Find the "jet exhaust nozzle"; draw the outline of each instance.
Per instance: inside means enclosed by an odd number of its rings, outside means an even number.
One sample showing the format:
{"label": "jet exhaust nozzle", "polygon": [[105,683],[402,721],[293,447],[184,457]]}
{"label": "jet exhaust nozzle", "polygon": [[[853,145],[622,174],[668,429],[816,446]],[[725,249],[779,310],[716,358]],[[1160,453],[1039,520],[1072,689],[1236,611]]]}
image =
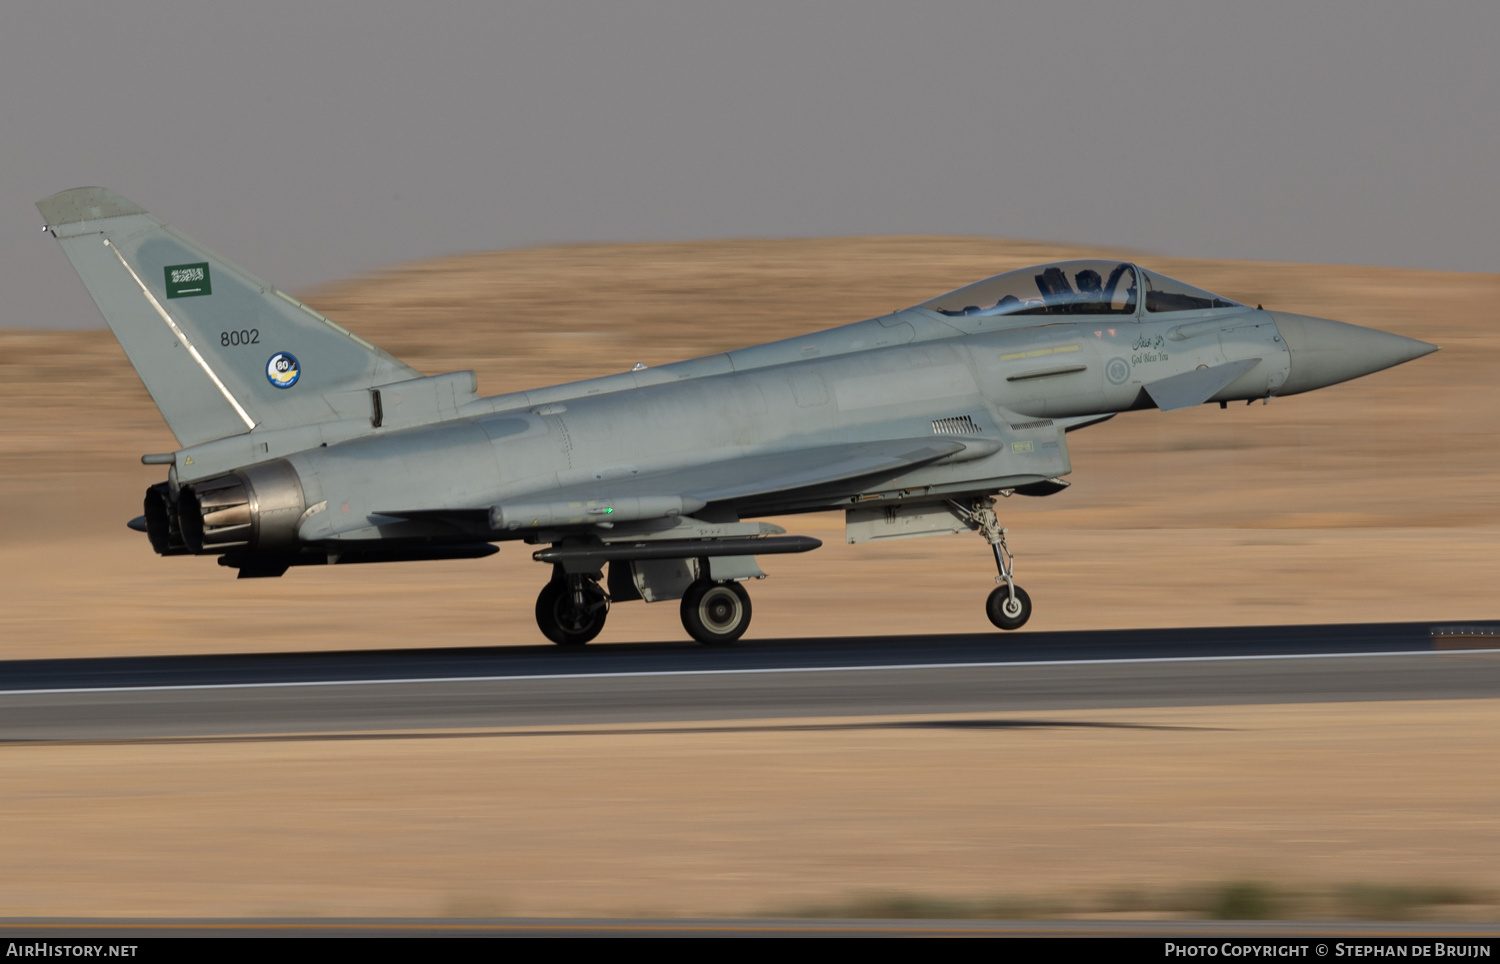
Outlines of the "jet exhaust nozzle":
{"label": "jet exhaust nozzle", "polygon": [[[306,507],[300,479],[289,463],[279,460],[182,486],[176,514],[182,540],[189,551],[199,554],[219,554],[232,551],[287,551],[297,546],[296,525]],[[148,510],[148,528],[152,518]]]}
{"label": "jet exhaust nozzle", "polygon": [[170,487],[167,482],[160,482],[149,487],[146,492],[144,503],[145,530],[154,551],[161,555],[174,555],[190,553],[181,531],[176,506],[171,497]]}

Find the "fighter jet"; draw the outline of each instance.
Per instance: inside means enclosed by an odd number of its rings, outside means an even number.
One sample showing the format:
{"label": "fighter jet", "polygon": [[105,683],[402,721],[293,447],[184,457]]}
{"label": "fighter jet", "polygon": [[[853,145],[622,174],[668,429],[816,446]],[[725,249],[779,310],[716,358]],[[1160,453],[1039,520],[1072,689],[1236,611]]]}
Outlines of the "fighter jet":
{"label": "fighter jet", "polygon": [[1378,371],[1435,351],[1431,344],[1369,328],[1244,305],[1123,260],[1076,260],[1006,272],[884,316],[781,341],[539,389],[481,398],[472,370],[425,376],[286,293],[259,281],[111,191],[87,186],[62,192],[37,204],[181,446],[141,461],[166,467],[166,479],[147,489],[143,516],[132,521],[159,555],[208,554],[243,578],[279,577],[296,566],[484,557],[506,542],[536,546],[532,557],[550,570],[534,607],[540,632],[560,646],[579,646],[598,636],[613,604],[678,600],[685,631],[705,645],[730,643],[747,631],[752,611],[746,581],[765,577],[759,558],[816,549],[821,542],[758,519],[841,510],[849,543],[974,531],[991,546],[998,573],[985,613],[1000,630],[1023,627],[1032,611],[995,509],[996,495],[1051,496],[1069,485],[1068,433],[1131,410],[1181,408],[1294,395]]}

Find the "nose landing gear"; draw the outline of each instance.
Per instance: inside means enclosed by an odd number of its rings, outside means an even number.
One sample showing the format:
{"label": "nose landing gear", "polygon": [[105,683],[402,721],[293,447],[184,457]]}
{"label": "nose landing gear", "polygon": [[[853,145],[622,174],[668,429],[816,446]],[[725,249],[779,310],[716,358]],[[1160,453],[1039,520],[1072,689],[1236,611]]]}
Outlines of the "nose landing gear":
{"label": "nose landing gear", "polygon": [[1001,584],[989,595],[986,604],[986,613],[993,625],[1002,630],[1018,630],[1028,621],[1032,611],[1032,604],[1028,594],[1014,583],[1014,559],[1006,543],[1007,530],[1000,526],[991,499],[985,497],[971,500],[966,504],[950,500],[947,504],[972,529],[982,535],[991,546],[999,572],[996,582]]}

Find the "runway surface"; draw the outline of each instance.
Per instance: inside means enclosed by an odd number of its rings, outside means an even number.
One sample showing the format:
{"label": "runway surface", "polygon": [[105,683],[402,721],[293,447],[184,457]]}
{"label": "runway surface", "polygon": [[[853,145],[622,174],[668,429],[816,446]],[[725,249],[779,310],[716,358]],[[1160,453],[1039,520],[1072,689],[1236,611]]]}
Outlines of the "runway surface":
{"label": "runway surface", "polygon": [[[1017,713],[1042,709],[1500,697],[1500,626],[1407,623],[748,641],[720,649],[684,643],[596,645],[573,651],[544,646],[0,662],[0,741],[105,741],[311,734],[377,735],[402,731],[771,720],[781,718]],[[991,719],[886,725],[1024,725],[1024,721]]]}

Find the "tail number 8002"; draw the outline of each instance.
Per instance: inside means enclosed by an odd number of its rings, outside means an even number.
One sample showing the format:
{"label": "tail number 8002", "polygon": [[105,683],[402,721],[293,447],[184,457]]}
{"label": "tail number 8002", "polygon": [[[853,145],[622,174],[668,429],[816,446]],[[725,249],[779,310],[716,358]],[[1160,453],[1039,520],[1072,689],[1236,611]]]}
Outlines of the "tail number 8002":
{"label": "tail number 8002", "polygon": [[221,346],[229,346],[259,344],[259,333],[257,328],[256,329],[221,332]]}

